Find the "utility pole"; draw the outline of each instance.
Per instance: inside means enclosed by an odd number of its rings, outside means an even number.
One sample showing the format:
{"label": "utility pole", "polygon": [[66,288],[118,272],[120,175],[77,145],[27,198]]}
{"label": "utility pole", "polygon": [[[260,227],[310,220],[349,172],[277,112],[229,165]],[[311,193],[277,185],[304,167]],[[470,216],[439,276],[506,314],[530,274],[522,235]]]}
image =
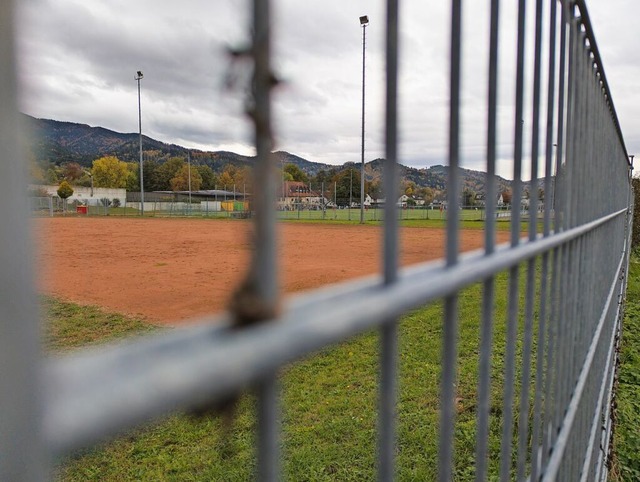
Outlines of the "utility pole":
{"label": "utility pole", "polygon": [[140,179],[141,211],[141,216],[144,216],[144,193],[143,170],[143,157],[142,144],[141,121],[141,104],[140,85],[140,81],[143,77],[143,73],[141,71],[137,71],[137,75],[133,78],[137,81],[138,93],[139,133],[139,153],[140,175]]}
{"label": "utility pole", "polygon": [[348,210],[348,219],[350,222],[351,218],[351,213],[353,193],[353,168],[350,168],[350,194]]}
{"label": "utility pole", "polygon": [[361,136],[361,184],[360,207],[360,224],[364,224],[364,213],[365,169],[364,152],[365,154],[365,56],[366,34],[366,28],[369,22],[368,16],[360,16],[360,23],[362,27],[363,38],[362,43],[362,113]]}
{"label": "utility pole", "polygon": [[190,157],[190,153],[188,150],[188,181],[189,201],[189,213],[191,213],[192,202],[191,193],[192,190],[191,185],[191,166]]}

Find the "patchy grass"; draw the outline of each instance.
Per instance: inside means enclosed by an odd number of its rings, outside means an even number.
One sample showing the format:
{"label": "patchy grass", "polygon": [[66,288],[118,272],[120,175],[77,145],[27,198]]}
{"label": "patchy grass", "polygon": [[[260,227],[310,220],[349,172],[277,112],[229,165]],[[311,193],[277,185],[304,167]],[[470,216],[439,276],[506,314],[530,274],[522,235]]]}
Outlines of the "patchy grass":
{"label": "patchy grass", "polygon": [[616,397],[617,403],[614,433],[614,461],[611,473],[611,480],[620,481],[640,480],[640,330],[640,257],[637,253],[631,258],[628,280],[625,314],[622,337],[618,383]]}
{"label": "patchy grass", "polygon": [[[379,336],[376,332],[365,334],[334,347],[330,347],[281,371],[283,472],[286,480],[370,480],[375,478],[378,383]],[[64,481],[168,480],[212,480],[239,481],[252,479],[255,469],[255,399],[250,393],[240,398],[231,424],[218,417],[196,417],[180,414],[142,429],[135,430],[101,447],[87,450],[58,462],[56,478]],[[398,425],[398,475],[401,480],[436,480],[442,328],[442,305],[436,303],[408,314],[399,323],[400,339]],[[461,293],[459,301],[460,321],[457,404],[455,473],[457,479],[468,480],[474,476],[478,358],[481,286],[474,286]],[[155,329],[140,321],[47,298],[45,308],[50,314],[47,341],[51,350],[59,351]],[[502,407],[505,325],[507,277],[502,275],[496,281],[496,326],[494,332],[493,379],[491,389],[490,472],[497,475]]]}
{"label": "patchy grass", "polygon": [[[438,219],[400,219],[398,224],[402,227],[425,228],[446,229],[446,220]],[[282,223],[324,224],[347,225],[360,225],[359,220],[323,219],[279,219],[278,221]],[[460,220],[460,228],[464,229],[485,230],[485,221],[481,220]],[[496,225],[496,231],[509,231],[511,228],[511,222],[507,220],[497,220]],[[384,226],[383,221],[366,220],[364,224],[374,226]],[[528,231],[528,222],[522,222],[521,232],[524,234]],[[542,232],[542,223],[538,223],[538,232]]]}
{"label": "patchy grass", "polygon": [[90,306],[83,306],[61,301],[52,297],[42,297],[41,302],[46,321],[43,341],[47,350],[54,352],[63,352],[81,347],[108,342],[134,334],[140,334],[153,331],[157,328],[141,320],[112,313],[108,313],[96,307]]}

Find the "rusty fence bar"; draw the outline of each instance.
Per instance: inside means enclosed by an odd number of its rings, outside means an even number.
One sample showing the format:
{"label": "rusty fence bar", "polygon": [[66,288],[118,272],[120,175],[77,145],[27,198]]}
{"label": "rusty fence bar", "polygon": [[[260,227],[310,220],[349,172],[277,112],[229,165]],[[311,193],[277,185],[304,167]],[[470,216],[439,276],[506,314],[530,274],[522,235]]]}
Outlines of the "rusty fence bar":
{"label": "rusty fence bar", "polygon": [[[391,202],[386,207],[382,273],[281,300],[278,290],[276,196],[270,92],[274,84],[270,48],[272,29],[269,0],[253,0],[253,46],[247,53],[254,65],[249,113],[254,123],[257,163],[255,245],[249,271],[231,301],[229,313],[206,319],[199,325],[46,360],[39,354],[39,326],[28,239],[29,207],[0,211],[0,328],[0,480],[45,480],[50,473],[52,459],[92,445],[173,411],[209,406],[249,389],[257,391],[257,479],[270,481],[281,480],[278,370],[315,351],[376,328],[381,336],[377,470],[380,481],[397,477],[398,322],[407,311],[435,301],[444,301],[439,440],[438,472],[440,480],[454,479],[460,290],[482,283],[475,478],[483,481],[489,477],[489,434],[492,380],[501,379],[501,443],[496,474],[502,480],[606,480],[612,422],[610,411],[629,256],[631,214],[630,164],[584,0],[535,0],[535,22],[526,24],[526,0],[520,0],[516,38],[506,38],[499,28],[500,0],[490,0],[486,143],[487,199],[495,198],[500,73],[499,42],[513,42],[517,47],[513,128],[513,190],[510,243],[496,245],[495,205],[487,208],[484,249],[460,255],[458,210],[448,212],[446,259],[399,270],[398,211]],[[0,189],[0,202],[7,205],[21,196],[27,183],[21,169],[12,26],[12,2],[0,4]],[[402,10],[397,0],[387,0],[385,172],[386,198],[395,199],[398,181],[398,88],[399,28]],[[461,93],[464,2],[451,0],[448,206],[458,205],[461,146]],[[536,216],[528,216],[528,235],[522,238],[520,201],[523,196],[524,139],[531,139],[531,210],[543,203],[541,233]],[[495,308],[495,278],[504,272],[508,277],[508,306],[504,321]],[[505,339],[497,340],[493,329],[499,321],[507,323]],[[504,357],[503,372],[491,371],[496,356]],[[525,44],[533,34],[533,59],[528,59]],[[532,95],[526,95],[526,75],[532,75]],[[505,347],[503,356],[494,348],[500,340]],[[545,199],[538,199],[538,186],[544,187]]]}

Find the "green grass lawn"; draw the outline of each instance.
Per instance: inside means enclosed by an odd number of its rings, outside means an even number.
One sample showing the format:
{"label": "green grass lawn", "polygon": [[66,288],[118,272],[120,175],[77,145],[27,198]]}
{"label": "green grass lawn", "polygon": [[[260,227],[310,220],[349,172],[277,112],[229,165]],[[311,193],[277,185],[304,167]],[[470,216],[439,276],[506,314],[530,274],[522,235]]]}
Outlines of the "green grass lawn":
{"label": "green grass lawn", "polygon": [[[282,390],[282,469],[285,480],[333,481],[337,480],[358,481],[375,479],[379,337],[377,333],[367,333],[337,346],[328,348],[282,370],[280,379]],[[253,395],[247,394],[240,399],[232,418],[175,414],[165,420],[127,434],[103,446],[80,453],[59,462],[56,471],[57,480],[101,480],[212,480],[235,481],[252,480],[255,468],[254,440],[256,425]],[[442,305],[437,303],[407,314],[399,324],[400,339],[397,472],[398,480],[435,480],[437,476],[437,455],[442,325]],[[459,304],[459,329],[455,475],[457,480],[474,480],[477,390],[481,286],[473,286],[461,292]],[[56,352],[132,334],[157,330],[141,321],[49,299],[44,302],[49,318],[46,341],[49,350]],[[619,426],[616,431],[619,473],[635,475],[638,465],[639,383],[640,364],[638,335],[629,335],[633,323],[627,321],[619,397]],[[489,471],[495,476],[498,471],[503,387],[507,277],[501,274],[496,281],[496,321],[493,337]],[[631,301],[640,289],[640,270],[634,264],[629,287],[628,320],[640,312],[640,302],[634,309]],[[524,269],[519,291],[524,292]],[[521,360],[521,344],[516,355]],[[623,476],[620,480],[634,480]]]}
{"label": "green grass lawn", "polygon": [[[323,217],[322,211],[316,210],[288,211],[277,211],[277,219],[282,222],[291,222],[317,224],[359,225],[359,209],[327,210]],[[447,223],[446,212],[442,213],[437,210],[421,209],[398,210],[398,218],[400,226],[408,227],[445,229]],[[209,220],[230,219],[247,220],[239,215],[243,213],[217,212],[202,213],[198,209],[190,213],[183,209],[171,211],[145,211],[145,218],[184,218]],[[483,211],[466,209],[459,211],[460,227],[464,229],[472,229],[485,230],[485,221]],[[139,211],[132,208],[111,207],[106,210],[101,206],[89,206],[89,216],[140,217]],[[384,222],[383,209],[372,210],[366,211],[364,224],[382,226]],[[511,222],[509,218],[498,218],[496,222],[496,230],[501,231],[507,231],[511,229]],[[528,221],[524,220],[521,224],[521,231],[524,235],[528,230]],[[86,216],[70,211],[66,216],[73,217]],[[542,222],[539,218],[537,231],[542,233]]]}
{"label": "green grass lawn", "polygon": [[[282,417],[283,471],[287,480],[369,480],[375,478],[378,368],[378,334],[368,333],[335,347],[329,348],[283,370],[281,378],[283,412]],[[58,480],[251,480],[255,465],[254,440],[255,424],[253,396],[246,394],[240,401],[231,424],[212,417],[197,418],[186,415],[175,415],[164,421],[128,434],[102,447],[89,450],[60,462],[57,471]],[[400,398],[398,406],[398,470],[401,480],[433,480],[436,476],[439,405],[438,401],[442,329],[442,311],[440,303],[407,314],[400,323]],[[476,399],[480,286],[475,286],[463,292],[460,298],[460,327],[458,404],[456,473],[460,479],[472,478],[475,441]],[[46,343],[52,352],[149,330],[144,323],[91,308],[81,307],[47,299],[44,306],[50,317]],[[502,383],[500,377],[495,377],[492,388],[494,417],[492,423],[491,465],[495,473],[499,444]],[[495,335],[494,368],[501,372],[504,347],[504,325],[498,324]],[[498,279],[497,292],[506,292],[506,276]],[[504,296],[497,300],[497,313],[505,313]]]}
{"label": "green grass lawn", "polygon": [[41,303],[46,319],[44,334],[44,343],[48,351],[57,353],[66,352],[76,348],[108,342],[131,335],[139,335],[156,330],[154,326],[136,319],[112,313],[108,313],[95,307],[79,305],[63,302],[52,297],[42,297]]}
{"label": "green grass lawn", "polygon": [[616,425],[614,429],[614,465],[611,476],[611,480],[622,481],[640,480],[640,257],[636,255],[631,258],[629,273],[625,314],[621,347],[618,384],[616,400],[617,400]]}
{"label": "green grass lawn", "polygon": [[[313,216],[308,216],[302,215],[299,219],[291,213],[282,216],[279,212],[278,219],[282,222],[320,224],[359,225],[359,217],[354,215],[350,221],[344,217],[333,218],[328,216],[324,219],[317,214]],[[399,217],[399,225],[403,227],[428,228],[446,229],[447,222],[446,218],[438,217],[420,218],[422,217]],[[485,230],[485,221],[482,219],[464,216],[460,218],[460,228],[466,229]],[[511,221],[507,219],[500,219],[496,221],[496,230],[501,231],[509,231],[511,228]],[[383,226],[384,222],[380,219],[372,219],[366,218],[364,224],[369,225]],[[521,231],[524,235],[528,230],[528,222],[524,220],[521,224]],[[538,223],[537,231],[542,233],[542,222]]]}

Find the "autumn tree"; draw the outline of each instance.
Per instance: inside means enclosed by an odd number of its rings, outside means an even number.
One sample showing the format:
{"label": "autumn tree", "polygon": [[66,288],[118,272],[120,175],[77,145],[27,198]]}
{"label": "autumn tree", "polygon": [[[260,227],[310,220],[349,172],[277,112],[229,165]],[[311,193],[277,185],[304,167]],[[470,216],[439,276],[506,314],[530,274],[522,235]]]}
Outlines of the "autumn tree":
{"label": "autumn tree", "polygon": [[383,197],[383,188],[382,184],[380,180],[374,180],[376,181],[372,181],[369,185],[369,189],[367,191],[370,196],[375,200],[379,199]]}
{"label": "autumn tree", "polygon": [[[133,162],[127,162],[126,165],[129,173],[125,187],[127,191],[131,192],[135,192],[140,191],[139,167],[139,163]],[[145,182],[145,186],[148,184]],[[146,177],[144,180],[146,181]]]}
{"label": "autumn tree", "polygon": [[44,170],[39,164],[34,161],[29,161],[29,176],[32,182],[39,184],[44,183],[46,175]]}
{"label": "autumn tree", "polygon": [[55,185],[56,184],[57,184],[63,179],[61,169],[55,166],[52,166],[47,169],[45,176],[45,179],[47,183]]}
{"label": "autumn tree", "polygon": [[[156,159],[152,158],[146,158],[143,163],[143,176],[145,191],[153,191],[168,190],[167,186],[163,186],[160,179],[159,172],[160,165]],[[138,186],[135,191],[139,190],[139,179],[138,182]],[[138,169],[139,171],[139,164]]]}
{"label": "autumn tree", "polygon": [[434,190],[428,187],[418,187],[416,191],[416,195],[424,200],[425,204],[428,205],[432,203],[435,195]]}
{"label": "autumn tree", "polygon": [[285,164],[284,171],[290,174],[292,179],[290,180],[295,181],[303,182],[306,184],[310,181],[306,173],[303,172],[297,165],[293,164]]}
{"label": "autumn tree", "polygon": [[218,182],[218,178],[211,168],[207,165],[201,165],[195,166],[201,177],[202,181],[200,188],[206,190],[210,190],[215,188]]}
{"label": "autumn tree", "polygon": [[282,177],[283,181],[294,181],[293,176],[288,172],[284,171],[282,174]]}
{"label": "autumn tree", "polygon": [[333,185],[336,176],[338,172],[336,168],[332,168],[328,170],[320,170],[316,175],[309,179],[314,185],[323,183],[327,186]]}
{"label": "autumn tree", "polygon": [[413,196],[416,192],[417,187],[414,181],[404,181],[403,184],[401,192],[408,196]]}
{"label": "autumn tree", "polygon": [[506,204],[511,204],[512,199],[512,195],[511,191],[507,190],[506,190],[501,193],[503,201]]}
{"label": "autumn tree", "polygon": [[82,178],[85,174],[84,168],[80,164],[76,162],[67,162],[62,165],[62,172],[64,179],[71,183],[77,181]]}
{"label": "autumn tree", "polygon": [[336,195],[337,203],[341,205],[348,204],[350,199],[358,203],[360,199],[360,173],[359,169],[355,169],[346,169],[337,174],[335,179],[336,187]]}
{"label": "autumn tree", "polygon": [[171,157],[158,167],[156,174],[157,178],[157,183],[160,188],[156,190],[171,190],[171,181],[186,164],[185,158],[179,157]]}
{"label": "autumn tree", "polygon": [[245,166],[236,170],[235,174],[233,177],[235,186],[238,191],[245,189],[250,189],[252,182],[252,172],[250,168]]}
{"label": "autumn tree", "polygon": [[225,169],[218,179],[219,184],[223,189],[227,190],[233,188],[234,182],[234,180],[229,171]]}
{"label": "autumn tree", "polygon": [[107,156],[93,161],[92,173],[95,187],[114,188],[125,188],[130,174],[127,164],[114,156]]}
{"label": "autumn tree", "polygon": [[65,200],[71,196],[73,195],[74,191],[70,184],[69,184],[66,180],[61,182],[57,190],[57,194],[61,199]]}
{"label": "autumn tree", "polygon": [[[202,178],[198,170],[194,168],[189,169],[188,165],[183,165],[182,167],[170,181],[171,189],[173,191],[186,191],[190,187],[193,192],[199,190],[202,183]],[[191,185],[189,187],[189,170],[190,170]]]}
{"label": "autumn tree", "polygon": [[475,198],[477,193],[467,188],[463,191],[462,197],[463,195],[462,204],[463,206],[468,207],[474,206],[476,203]]}

